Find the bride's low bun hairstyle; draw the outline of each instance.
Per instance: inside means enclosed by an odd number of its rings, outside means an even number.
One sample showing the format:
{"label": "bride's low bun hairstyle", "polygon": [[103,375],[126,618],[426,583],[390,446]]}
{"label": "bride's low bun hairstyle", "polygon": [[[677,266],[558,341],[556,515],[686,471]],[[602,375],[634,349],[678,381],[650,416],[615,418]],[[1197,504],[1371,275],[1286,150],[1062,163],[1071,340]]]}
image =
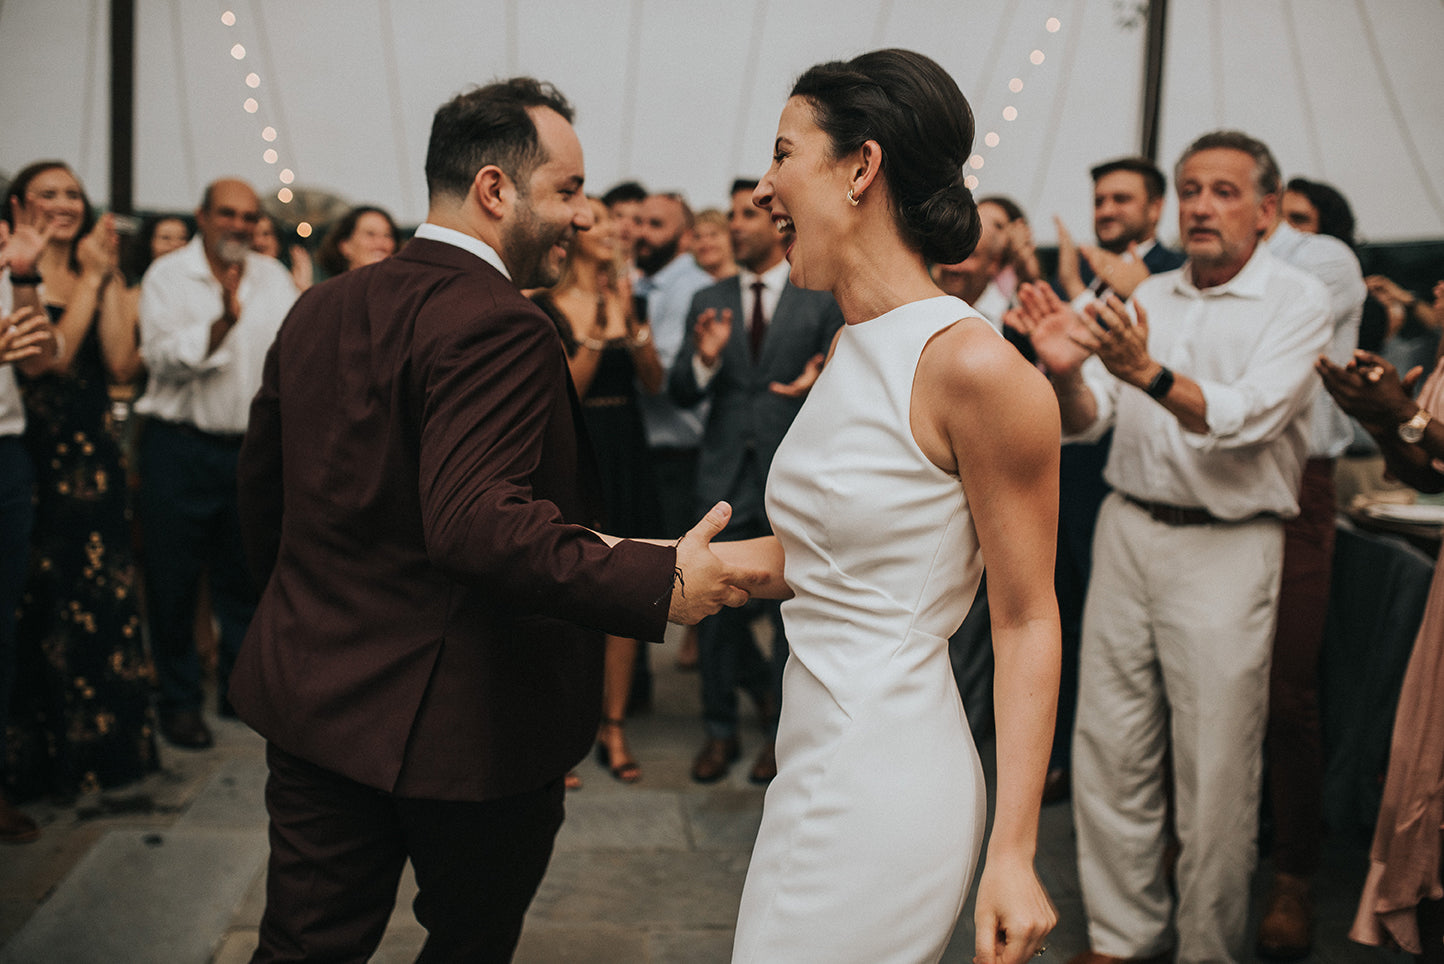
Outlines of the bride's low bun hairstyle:
{"label": "bride's low bun hairstyle", "polygon": [[972,253],[980,234],[980,222],[972,192],[964,183],[966,162],[971,153],[975,127],[971,109],[953,79],[936,62],[919,53],[900,49],[885,49],[864,54],[849,61],[833,61],[814,66],[799,77],[791,94],[810,103],[816,123],[831,140],[833,159],[847,156],[871,139],[881,145],[881,172],[894,202],[896,223],[905,240],[932,263],[957,263]]}

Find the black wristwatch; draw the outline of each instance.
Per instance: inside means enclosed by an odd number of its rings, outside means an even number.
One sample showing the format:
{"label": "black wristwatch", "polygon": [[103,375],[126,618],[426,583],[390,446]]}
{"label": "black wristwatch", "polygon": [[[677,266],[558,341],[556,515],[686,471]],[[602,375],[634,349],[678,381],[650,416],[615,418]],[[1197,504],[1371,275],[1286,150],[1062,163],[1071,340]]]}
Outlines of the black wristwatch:
{"label": "black wristwatch", "polygon": [[1150,381],[1145,390],[1148,395],[1156,400],[1162,400],[1169,392],[1174,385],[1175,375],[1166,367],[1161,366],[1159,371]]}

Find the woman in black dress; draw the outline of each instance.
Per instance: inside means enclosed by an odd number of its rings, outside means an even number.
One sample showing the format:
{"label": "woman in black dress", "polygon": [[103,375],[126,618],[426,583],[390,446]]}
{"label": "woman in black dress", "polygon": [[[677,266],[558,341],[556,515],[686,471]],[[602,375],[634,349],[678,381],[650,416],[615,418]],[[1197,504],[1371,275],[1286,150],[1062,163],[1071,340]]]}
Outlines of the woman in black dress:
{"label": "woman in black dress", "polygon": [[[657,502],[638,398],[638,386],[652,394],[662,388],[664,372],[645,320],[636,318],[614,222],[601,201],[591,199],[595,226],[576,236],[558,284],[534,297],[556,322],[567,349],[571,374],[582,403],[587,432],[599,466],[608,532],[621,536],[644,537],[657,535]],[[602,722],[597,741],[598,758],[618,780],[630,783],[640,780],[641,772],[626,743],[624,719],[637,653],[637,640],[609,636],[606,645]]]}
{"label": "woman in black dress", "polygon": [[109,423],[108,383],[134,380],[141,368],[134,317],[124,310],[115,227],[109,215],[96,220],[77,177],[60,161],[44,161],[22,169],[10,186],[4,211],[14,230],[45,241],[28,273],[12,261],[10,278],[16,303],[41,305],[54,323],[55,351],[19,364],[26,415],[25,442],[35,466],[36,510],[31,567],[19,615],[16,689],[11,714],[9,788],[20,798],[48,792],[66,796],[124,784],[158,768],[150,694],[153,671],[142,646],[122,451]]}

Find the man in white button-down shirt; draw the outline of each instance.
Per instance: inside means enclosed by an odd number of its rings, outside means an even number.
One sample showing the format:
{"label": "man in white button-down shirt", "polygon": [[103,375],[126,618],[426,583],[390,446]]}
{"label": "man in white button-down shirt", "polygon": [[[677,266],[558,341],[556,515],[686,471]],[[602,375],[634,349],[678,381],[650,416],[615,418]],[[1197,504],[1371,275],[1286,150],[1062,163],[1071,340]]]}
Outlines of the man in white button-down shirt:
{"label": "man in white button-down shirt", "polygon": [[161,733],[174,745],[194,749],[209,747],[213,740],[201,714],[201,675],[193,631],[200,573],[208,572],[213,610],[220,627],[218,662],[219,704],[225,713],[228,675],[258,598],[242,556],[236,504],[236,462],[252,398],[260,386],[264,357],[297,292],[281,263],[250,250],[250,240],[260,213],[258,196],[247,183],[226,179],[210,184],[196,214],[198,233],[187,246],[156,261],[143,278],[140,308],[141,352],[150,375],[147,389],[135,408],[149,418],[141,447],[141,512],[150,639],[159,677]]}
{"label": "man in white button-down shirt", "polygon": [[1275,258],[1260,240],[1273,223],[1281,178],[1266,146],[1238,132],[1215,132],[1189,146],[1175,172],[1181,234],[1188,261],[1182,269],[1144,279],[1134,292],[1131,312],[1114,297],[1078,316],[1041,285],[1025,292],[1035,346],[1050,370],[1067,434],[1085,439],[1115,428],[1105,477],[1114,490],[1100,510],[1083,625],[1073,789],[1080,873],[1092,947],[1077,962],[1145,961],[1168,957],[1173,907],[1162,857],[1167,843],[1164,758],[1171,743],[1180,857],[1177,869],[1177,961],[1190,962],[1242,960],[1251,876],[1255,863],[1261,756],[1285,518],[1297,515],[1299,483],[1308,448],[1309,404],[1317,385],[1312,365],[1331,335],[1326,294],[1318,281]]}

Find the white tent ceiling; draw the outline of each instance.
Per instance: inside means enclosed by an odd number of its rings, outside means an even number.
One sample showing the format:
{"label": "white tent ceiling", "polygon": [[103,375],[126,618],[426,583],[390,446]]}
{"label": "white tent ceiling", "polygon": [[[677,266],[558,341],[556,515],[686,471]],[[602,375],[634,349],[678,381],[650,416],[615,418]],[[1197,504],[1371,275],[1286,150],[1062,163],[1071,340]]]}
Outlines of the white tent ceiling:
{"label": "white tent ceiling", "polygon": [[[190,209],[212,177],[237,173],[273,195],[282,169],[293,170],[296,184],[383,206],[411,224],[426,213],[422,164],[434,107],[462,88],[500,76],[526,72],[553,81],[575,104],[593,191],[633,177],[655,190],[681,189],[697,206],[722,203],[733,176],[760,174],[768,162],[776,118],[793,78],[810,64],[882,46],[907,46],[930,54],[952,72],[972,102],[978,123],[979,194],[1009,193],[1029,212],[1041,240],[1052,239],[1055,213],[1085,238],[1091,226],[1088,165],[1138,149],[1145,36],[1140,0],[357,0],[136,0],[135,205],[144,209]],[[1444,238],[1444,70],[1444,0],[1170,0],[1159,155],[1167,169],[1188,141],[1208,128],[1237,127],[1269,141],[1285,171],[1333,182],[1352,199],[1365,240]],[[95,199],[107,197],[109,4],[101,0],[0,0],[0,169],[12,171],[38,157],[71,160]]]}

